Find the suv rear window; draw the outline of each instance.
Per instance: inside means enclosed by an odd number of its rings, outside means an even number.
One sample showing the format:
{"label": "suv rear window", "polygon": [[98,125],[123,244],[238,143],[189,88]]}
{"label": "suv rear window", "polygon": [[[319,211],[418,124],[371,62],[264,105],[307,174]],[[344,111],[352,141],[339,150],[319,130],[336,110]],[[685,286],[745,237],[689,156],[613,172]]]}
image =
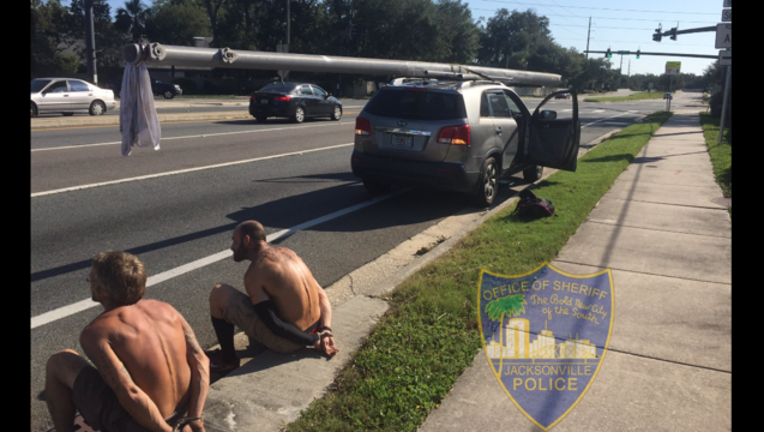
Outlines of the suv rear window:
{"label": "suv rear window", "polygon": [[367,105],[364,110],[371,114],[384,117],[391,117],[410,120],[446,120],[461,119],[467,117],[462,96],[458,94],[429,91],[418,89],[387,89],[383,88]]}

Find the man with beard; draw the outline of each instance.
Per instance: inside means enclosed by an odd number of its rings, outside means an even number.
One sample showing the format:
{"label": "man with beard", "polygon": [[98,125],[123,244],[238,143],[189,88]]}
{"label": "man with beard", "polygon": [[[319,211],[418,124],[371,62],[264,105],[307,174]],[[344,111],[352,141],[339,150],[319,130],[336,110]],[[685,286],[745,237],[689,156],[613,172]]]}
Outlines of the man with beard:
{"label": "man with beard", "polygon": [[182,432],[205,432],[202,415],[209,384],[209,361],[197,341],[191,328],[181,314],[168,304],[160,301],[142,299],[145,292],[146,274],[143,264],[132,254],[121,252],[104,252],[95,256],[88,280],[93,300],[102,304],[105,310],[81,332],[80,344],[95,368],[73,350],[65,350],[52,355],[47,363],[45,392],[47,405],[57,432],[74,432],[75,410],[79,410],[86,422],[96,430],[132,432],[172,432],[176,426],[183,426]]}
{"label": "man with beard", "polygon": [[228,285],[219,284],[214,287],[210,296],[210,308],[211,318],[221,349],[209,353],[211,370],[224,374],[238,367],[240,363],[234,348],[234,326],[239,327],[252,339],[256,340],[271,350],[281,353],[292,353],[306,346],[312,346],[330,357],[338,352],[330,328],[332,315],[330,302],[323,288],[317,283],[308,267],[294,252],[286,248],[272,246],[267,243],[265,231],[262,225],[255,221],[246,221],[237,226],[233,233],[232,251],[235,263],[248,259],[251,263],[244,276],[244,285],[247,295]]}

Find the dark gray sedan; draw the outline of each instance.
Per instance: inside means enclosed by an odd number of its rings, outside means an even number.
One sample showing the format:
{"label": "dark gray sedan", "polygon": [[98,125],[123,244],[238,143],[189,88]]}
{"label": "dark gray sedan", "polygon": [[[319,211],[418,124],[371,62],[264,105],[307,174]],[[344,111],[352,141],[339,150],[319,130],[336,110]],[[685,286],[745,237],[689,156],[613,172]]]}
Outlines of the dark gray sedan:
{"label": "dark gray sedan", "polygon": [[280,84],[276,83],[266,86],[250,96],[249,112],[260,122],[265,122],[268,117],[287,117],[296,123],[302,123],[306,118],[317,117],[328,117],[336,121],[340,120],[342,116],[342,103],[337,99],[317,85],[305,83],[301,84],[295,83],[288,83]]}
{"label": "dark gray sedan", "polygon": [[76,112],[86,112],[92,115],[102,115],[107,111],[117,107],[113,91],[100,88],[83,80],[68,78],[39,78],[31,81],[31,118],[43,113],[61,113],[65,115],[72,115]]}

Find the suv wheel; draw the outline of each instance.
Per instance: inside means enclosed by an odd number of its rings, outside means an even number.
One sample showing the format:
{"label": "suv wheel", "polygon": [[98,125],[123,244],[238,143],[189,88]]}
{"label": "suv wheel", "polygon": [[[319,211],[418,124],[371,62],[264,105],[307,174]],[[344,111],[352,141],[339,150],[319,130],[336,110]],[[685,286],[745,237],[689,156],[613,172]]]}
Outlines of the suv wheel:
{"label": "suv wheel", "polygon": [[475,203],[481,207],[489,207],[494,201],[498,192],[498,170],[496,161],[493,157],[489,157],[484,163],[482,171],[481,170],[480,180],[477,185],[478,189],[475,198]]}
{"label": "suv wheel", "polygon": [[259,123],[265,123],[267,119],[267,117],[265,116],[257,116],[256,119]]}
{"label": "suv wheel", "polygon": [[543,175],[543,166],[534,166],[523,171],[523,176],[527,183],[532,183],[540,179]]}
{"label": "suv wheel", "polygon": [[295,112],[295,113],[292,117],[292,121],[296,123],[302,123],[305,119],[305,110],[301,107],[296,107]]}
{"label": "suv wheel", "polygon": [[339,121],[341,119],[342,115],[342,110],[339,106],[335,106],[333,112],[331,119],[335,121]]}
{"label": "suv wheel", "polygon": [[172,99],[174,98],[174,94],[172,92],[168,90],[163,93],[163,97],[166,99]]}
{"label": "suv wheel", "polygon": [[370,194],[375,195],[381,195],[386,193],[390,191],[391,187],[389,184],[367,178],[363,178],[363,184],[366,189]]}

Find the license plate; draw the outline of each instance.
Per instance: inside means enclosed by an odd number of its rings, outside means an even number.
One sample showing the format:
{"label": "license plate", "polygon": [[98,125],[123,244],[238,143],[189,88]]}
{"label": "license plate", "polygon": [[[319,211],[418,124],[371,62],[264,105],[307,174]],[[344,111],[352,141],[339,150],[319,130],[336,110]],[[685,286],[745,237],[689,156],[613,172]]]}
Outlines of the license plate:
{"label": "license plate", "polygon": [[392,135],[391,144],[394,147],[411,149],[413,146],[413,137],[409,136],[399,135]]}
{"label": "license plate", "polygon": [[267,99],[263,99],[262,101],[261,99],[261,104],[268,104],[268,100]]}

